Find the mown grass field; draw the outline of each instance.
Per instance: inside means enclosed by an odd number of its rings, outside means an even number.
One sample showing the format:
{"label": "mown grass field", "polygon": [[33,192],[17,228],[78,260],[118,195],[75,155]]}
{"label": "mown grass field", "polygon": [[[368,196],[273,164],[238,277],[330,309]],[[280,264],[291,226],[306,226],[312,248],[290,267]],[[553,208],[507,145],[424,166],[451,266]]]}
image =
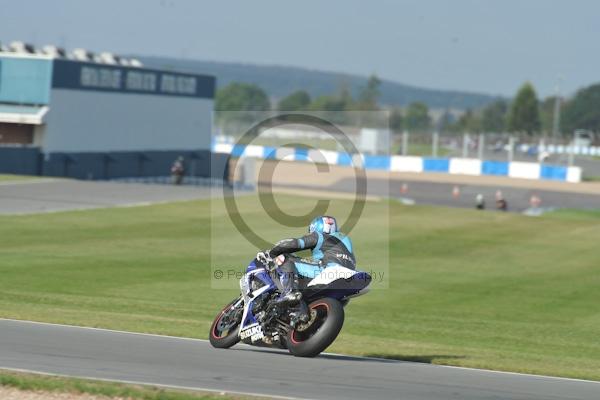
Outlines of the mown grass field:
{"label": "mown grass field", "polygon": [[29,392],[46,393],[50,396],[55,393],[84,394],[100,396],[104,399],[111,398],[133,400],[258,400],[258,397],[224,395],[212,393],[179,390],[137,385],[116,383],[84,379],[57,377],[0,370],[0,389],[4,387],[18,389],[25,397]]}
{"label": "mown grass field", "polygon": [[[535,218],[512,214],[420,206],[409,207],[383,201],[369,204],[358,227],[352,234],[359,264],[387,269],[386,253],[389,249],[389,288],[378,288],[347,306],[345,327],[330,351],[416,361],[600,380],[600,214],[567,212]],[[211,265],[242,269],[256,250],[240,242],[222,207],[211,205],[208,200],[143,207],[94,210],[37,215],[0,217],[0,317],[14,318],[205,338],[212,318],[238,291],[211,289]],[[305,232],[303,228],[283,230],[269,220],[255,198],[245,196],[237,201],[248,221],[262,227],[262,233],[273,240]],[[299,215],[314,205],[283,197],[277,200],[287,212]],[[350,201],[336,200],[332,208],[339,215],[350,208]],[[210,233],[211,214],[220,222]]]}

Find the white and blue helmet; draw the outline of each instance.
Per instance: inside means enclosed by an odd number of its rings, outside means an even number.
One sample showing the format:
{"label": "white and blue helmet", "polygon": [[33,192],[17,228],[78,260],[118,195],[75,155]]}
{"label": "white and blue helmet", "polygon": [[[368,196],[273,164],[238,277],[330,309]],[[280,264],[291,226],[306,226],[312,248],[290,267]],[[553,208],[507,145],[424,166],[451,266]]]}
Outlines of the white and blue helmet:
{"label": "white and blue helmet", "polygon": [[309,233],[317,232],[321,233],[332,234],[338,231],[338,227],[337,222],[335,218],[330,216],[318,216],[312,220],[310,224],[308,229]]}

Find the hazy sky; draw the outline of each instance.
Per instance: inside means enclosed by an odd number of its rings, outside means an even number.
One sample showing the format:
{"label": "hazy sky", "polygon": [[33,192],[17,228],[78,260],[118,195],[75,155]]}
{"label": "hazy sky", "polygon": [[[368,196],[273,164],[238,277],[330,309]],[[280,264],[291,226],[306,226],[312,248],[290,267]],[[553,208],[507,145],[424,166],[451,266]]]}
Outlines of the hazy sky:
{"label": "hazy sky", "polygon": [[0,0],[0,41],[24,40],[37,44],[62,44],[68,48],[83,47],[96,51],[184,57],[195,59],[289,65],[366,75],[374,72],[382,77],[413,85],[433,88],[456,89],[510,95],[526,80],[532,80],[541,95],[553,94],[558,77],[562,76],[562,92],[571,93],[580,87],[600,80],[600,0],[485,0],[319,1],[315,0],[289,1],[110,0]]}

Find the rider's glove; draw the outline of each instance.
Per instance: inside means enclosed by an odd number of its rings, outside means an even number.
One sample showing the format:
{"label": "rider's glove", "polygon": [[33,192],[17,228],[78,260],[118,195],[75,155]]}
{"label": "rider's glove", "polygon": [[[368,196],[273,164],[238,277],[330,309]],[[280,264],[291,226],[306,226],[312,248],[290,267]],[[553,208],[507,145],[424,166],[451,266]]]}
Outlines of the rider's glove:
{"label": "rider's glove", "polygon": [[269,271],[273,270],[276,266],[274,261],[270,255],[269,250],[265,250],[257,253],[256,258],[260,262],[265,265],[265,266]]}

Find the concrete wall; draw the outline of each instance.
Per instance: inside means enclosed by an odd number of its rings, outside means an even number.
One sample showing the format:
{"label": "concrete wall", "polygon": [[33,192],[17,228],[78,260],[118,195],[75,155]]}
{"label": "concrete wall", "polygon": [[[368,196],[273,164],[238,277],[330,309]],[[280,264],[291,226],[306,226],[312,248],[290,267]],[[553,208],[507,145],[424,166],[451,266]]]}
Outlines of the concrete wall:
{"label": "concrete wall", "polygon": [[159,151],[183,149],[192,150],[210,150],[211,140],[213,99],[187,97],[161,96],[144,94],[73,90],[67,89],[52,89],[50,110],[47,116],[47,126],[43,140],[44,152],[99,152],[122,151]]}

